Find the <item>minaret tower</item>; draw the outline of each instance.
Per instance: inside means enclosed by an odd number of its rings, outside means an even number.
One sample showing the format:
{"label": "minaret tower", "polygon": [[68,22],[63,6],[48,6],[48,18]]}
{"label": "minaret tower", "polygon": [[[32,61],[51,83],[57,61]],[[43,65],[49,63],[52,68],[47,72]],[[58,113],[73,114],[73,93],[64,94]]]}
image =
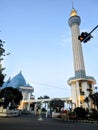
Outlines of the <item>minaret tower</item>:
{"label": "minaret tower", "polygon": [[[81,20],[79,16],[78,17],[77,12],[73,7],[70,14],[70,17],[68,21],[68,23],[71,29],[72,39],[72,43],[73,55],[74,69],[75,77],[71,77],[68,81],[68,83],[71,87],[71,95],[72,101],[75,105],[77,107],[81,107],[85,108],[87,107],[87,103],[84,102],[84,99],[87,97],[89,97],[89,93],[90,94],[94,93],[94,85],[96,82],[94,78],[90,76],[86,76],[86,74],[84,62],[82,48],[81,42],[78,39],[79,34],[80,36],[80,31],[79,26],[81,22]],[[92,107],[92,106],[89,101],[89,106]]]}

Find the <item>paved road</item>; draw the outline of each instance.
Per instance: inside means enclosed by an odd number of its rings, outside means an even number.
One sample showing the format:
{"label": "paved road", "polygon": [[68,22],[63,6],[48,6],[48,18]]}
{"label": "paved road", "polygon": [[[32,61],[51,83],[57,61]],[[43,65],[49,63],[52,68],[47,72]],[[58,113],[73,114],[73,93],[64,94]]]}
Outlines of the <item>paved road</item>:
{"label": "paved road", "polygon": [[44,118],[43,121],[39,121],[37,116],[36,118],[34,115],[23,115],[19,117],[5,118],[0,118],[0,130],[98,130],[98,124],[93,124],[77,122],[66,122],[62,121],[49,118]]}

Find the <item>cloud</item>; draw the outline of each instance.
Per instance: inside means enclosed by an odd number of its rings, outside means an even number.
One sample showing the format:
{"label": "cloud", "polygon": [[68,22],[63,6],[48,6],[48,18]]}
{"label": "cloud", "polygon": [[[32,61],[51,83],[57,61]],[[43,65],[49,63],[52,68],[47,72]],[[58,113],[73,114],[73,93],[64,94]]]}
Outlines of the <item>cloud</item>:
{"label": "cloud", "polygon": [[61,40],[59,44],[61,47],[66,48],[70,48],[71,44],[72,43],[71,38],[65,38],[61,39]]}
{"label": "cloud", "polygon": [[66,32],[63,32],[62,36],[61,34],[61,39],[60,46],[64,48],[68,47],[72,44],[69,43],[72,43],[71,36],[70,32],[64,31]]}

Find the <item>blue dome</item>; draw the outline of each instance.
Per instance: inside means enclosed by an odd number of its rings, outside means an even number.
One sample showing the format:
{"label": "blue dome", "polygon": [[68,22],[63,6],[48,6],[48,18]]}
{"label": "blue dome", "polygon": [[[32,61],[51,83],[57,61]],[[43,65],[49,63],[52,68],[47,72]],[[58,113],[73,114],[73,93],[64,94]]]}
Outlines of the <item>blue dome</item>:
{"label": "blue dome", "polygon": [[26,81],[21,72],[20,73],[16,75],[16,76],[12,78],[11,82],[14,88],[20,88],[20,86],[22,86],[26,85]]}
{"label": "blue dome", "polygon": [[32,88],[32,86],[28,84],[26,84],[26,81],[21,72],[19,73],[11,79],[10,78],[5,82],[3,84],[1,88],[3,89],[3,88],[7,87],[11,87],[15,88],[20,89],[21,87]]}

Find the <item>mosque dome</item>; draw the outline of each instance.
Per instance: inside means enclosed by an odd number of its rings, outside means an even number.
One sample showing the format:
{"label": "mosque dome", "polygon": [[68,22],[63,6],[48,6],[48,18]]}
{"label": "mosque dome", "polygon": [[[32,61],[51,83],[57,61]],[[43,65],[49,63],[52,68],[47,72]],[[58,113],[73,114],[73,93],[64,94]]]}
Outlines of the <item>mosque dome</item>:
{"label": "mosque dome", "polygon": [[73,7],[70,14],[71,18],[73,16],[77,16],[77,12]]}
{"label": "mosque dome", "polygon": [[14,88],[20,88],[20,86],[25,86],[26,85],[26,81],[21,72],[20,73],[16,75],[16,76],[12,78],[11,82]]}
{"label": "mosque dome", "polygon": [[18,74],[11,79],[10,78],[5,82],[3,83],[2,88],[2,89],[6,87],[11,87],[19,89],[23,88],[27,90],[28,89],[32,90],[33,92],[34,90],[34,89],[30,84],[26,84],[26,81],[24,77],[20,71]]}

